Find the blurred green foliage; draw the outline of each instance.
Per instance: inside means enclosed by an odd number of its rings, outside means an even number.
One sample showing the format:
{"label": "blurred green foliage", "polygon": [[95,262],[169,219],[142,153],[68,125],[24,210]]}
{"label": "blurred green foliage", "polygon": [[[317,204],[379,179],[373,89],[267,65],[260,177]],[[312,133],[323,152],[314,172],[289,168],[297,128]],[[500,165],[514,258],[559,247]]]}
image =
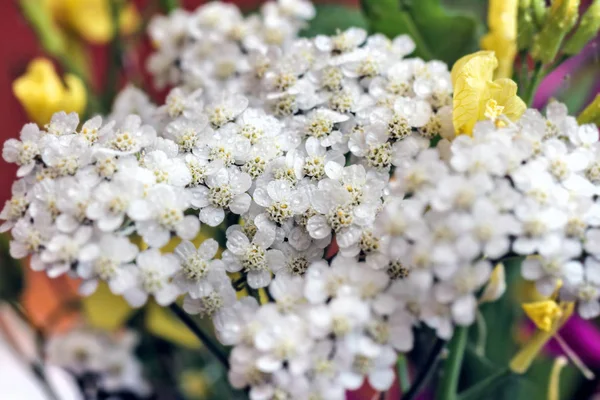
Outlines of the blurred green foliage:
{"label": "blurred green foliage", "polygon": [[300,35],[304,37],[311,37],[322,34],[327,35],[335,34],[338,30],[342,31],[351,27],[358,27],[367,29],[368,22],[362,12],[358,9],[337,5],[316,5],[317,11],[316,17],[312,20],[307,28],[300,32]]}
{"label": "blurred green foliage", "polygon": [[479,32],[481,28],[481,23],[473,14],[461,13],[446,9],[439,0],[361,0],[361,6],[368,19],[371,32],[380,32],[392,37],[402,34],[409,34],[418,46],[414,54],[427,60],[436,59],[444,61],[450,65],[460,57],[477,49]]}
{"label": "blurred green foliage", "polygon": [[6,300],[13,301],[18,299],[24,287],[23,274],[21,263],[10,256],[9,247],[9,239],[8,235],[4,234],[0,236],[0,300]]}

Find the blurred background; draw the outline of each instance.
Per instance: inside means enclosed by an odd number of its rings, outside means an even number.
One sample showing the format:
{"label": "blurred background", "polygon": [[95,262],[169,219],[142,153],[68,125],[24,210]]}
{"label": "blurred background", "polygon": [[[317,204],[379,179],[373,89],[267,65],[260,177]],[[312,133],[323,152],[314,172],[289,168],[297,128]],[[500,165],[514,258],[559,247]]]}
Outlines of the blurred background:
{"label": "blurred background", "polygon": [[[43,273],[35,273],[24,267],[22,276],[8,276],[0,274],[0,284],[18,282],[20,287],[11,289],[19,292],[28,316],[39,330],[45,333],[61,331],[84,319],[93,325],[105,329],[116,329],[122,324],[143,325],[153,333],[152,342],[142,343],[141,353],[149,349],[167,354],[180,347],[197,349],[197,344],[176,321],[155,306],[134,312],[121,300],[102,289],[82,304],[76,292],[77,283],[63,277],[52,281]],[[0,100],[1,118],[0,141],[17,136],[22,126],[30,121],[12,91],[12,82],[24,73],[30,61],[44,52],[35,34],[22,14],[17,1],[1,0],[0,5],[0,24],[3,36],[0,46]],[[483,308],[488,321],[488,335],[484,351],[488,364],[481,364],[481,358],[467,356],[467,382],[474,382],[486,375],[494,365],[505,365],[521,342],[533,329],[523,321],[518,299],[529,288],[507,282],[511,291],[500,301]],[[566,61],[544,80],[535,98],[534,107],[541,108],[552,98],[565,102],[571,114],[576,115],[600,92],[600,41],[597,37],[580,55]],[[35,345],[34,333],[6,310],[0,308],[0,370],[13,372],[0,374],[0,396],[1,400],[44,399],[43,391],[33,383],[31,373],[20,365],[12,347],[27,355]],[[163,377],[167,388],[174,378],[187,399],[235,398],[239,395],[228,391],[221,369],[207,357],[198,359],[180,352],[170,361],[186,365],[186,375],[177,377]],[[318,16],[304,34],[334,33],[336,29],[352,25],[367,26],[360,12],[358,0],[315,1],[319,8]],[[154,101],[160,102],[166,93],[153,89],[149,77],[144,71],[145,60],[152,49],[143,33],[136,32],[129,37],[124,52],[124,67],[117,78],[119,82],[133,81],[149,92]],[[600,331],[596,325],[573,317],[563,330],[562,336],[596,374],[600,376]],[[518,382],[506,382],[493,398],[514,400],[525,397],[529,400],[547,398],[547,384],[552,362],[549,358],[539,360],[529,374]],[[80,53],[92,88],[102,89],[111,78],[106,67],[110,64],[110,45],[83,42],[74,50]],[[486,31],[487,0],[445,0],[444,5],[452,13],[460,13],[473,17],[475,34],[468,42],[461,43],[465,54],[478,48],[478,40]],[[599,387],[599,380],[586,381],[575,368],[567,367],[561,385],[561,399],[591,399]],[[0,205],[10,198],[15,169],[0,159]],[[149,16],[159,12],[158,0],[134,0],[133,4],[142,29]],[[68,377],[57,370],[50,373],[57,386],[64,390],[64,399],[79,398],[69,387]],[[7,241],[4,237],[0,271],[21,270],[7,257]],[[250,12],[260,7],[261,0],[231,0],[245,12]],[[348,397],[355,399],[371,399],[374,393],[366,387]],[[204,2],[199,0],[181,0],[182,6],[191,11]],[[414,370],[418,367],[421,351],[418,345],[412,358]],[[509,281],[518,279],[518,268],[507,268]],[[388,394],[389,400],[402,398],[396,387]],[[547,350],[549,357],[561,351],[552,343]],[[160,375],[160,366],[153,364],[156,360],[148,360],[148,366]],[[585,8],[591,2],[583,0],[581,7]],[[175,398],[169,392],[162,398]],[[445,38],[438,38],[443,47]]]}

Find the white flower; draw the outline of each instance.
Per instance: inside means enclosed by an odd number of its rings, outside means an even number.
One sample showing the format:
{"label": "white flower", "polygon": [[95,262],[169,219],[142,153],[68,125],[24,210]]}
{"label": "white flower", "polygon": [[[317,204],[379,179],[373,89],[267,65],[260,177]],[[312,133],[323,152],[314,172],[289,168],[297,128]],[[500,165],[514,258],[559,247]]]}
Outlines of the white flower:
{"label": "white flower", "polygon": [[529,207],[518,207],[515,211],[516,216],[522,224],[522,229],[519,235],[513,243],[512,247],[515,252],[519,254],[533,254],[537,251],[543,254],[551,252],[551,249],[560,244],[562,240],[562,231],[567,221],[567,217],[565,213],[557,208],[551,207],[536,209]]}
{"label": "white flower", "polygon": [[132,205],[133,208],[145,209],[149,211],[150,218],[136,221],[136,228],[143,238],[146,243],[153,247],[161,247],[167,244],[171,236],[171,232],[175,232],[177,236],[183,239],[190,240],[195,238],[200,228],[200,223],[195,215],[185,215],[184,212],[190,205],[190,198],[185,190],[180,188],[160,184],[150,189],[145,199]]}
{"label": "white flower", "polygon": [[258,312],[260,314],[265,314],[269,316],[269,325],[261,327],[254,337],[254,345],[260,351],[260,355],[256,360],[256,366],[261,372],[272,373],[282,368],[284,362],[288,363],[290,371],[298,371],[295,373],[301,373],[304,367],[303,363],[296,362],[303,360],[303,356],[309,352],[313,344],[308,336],[306,321],[294,314],[280,314],[272,303],[261,307]]}
{"label": "white flower", "polygon": [[[112,232],[119,228],[125,220],[126,215],[134,221],[150,218],[150,214],[146,207],[141,207],[138,200],[143,199],[145,190],[144,183],[151,182],[153,177],[147,170],[145,175],[141,170],[136,168],[127,172],[120,172],[109,182],[103,182],[98,185],[94,191],[91,201],[88,206],[86,212],[87,217],[96,222],[98,229],[104,232]],[[133,178],[135,172],[137,180]]]}
{"label": "white flower", "polygon": [[194,297],[190,294],[187,295],[184,301],[183,307],[186,312],[190,314],[199,314],[204,317],[217,318],[222,313],[224,309],[228,308],[234,305],[236,301],[236,292],[232,286],[230,279],[225,273],[220,274],[213,274],[207,277],[207,282],[210,286],[210,290],[201,296]]}
{"label": "white flower", "polygon": [[85,296],[91,295],[96,290],[99,279],[108,283],[109,287],[114,294],[122,294],[123,290],[123,280],[120,278],[124,268],[133,268],[132,263],[138,254],[138,250],[137,246],[130,242],[128,238],[108,234],[104,234],[100,238],[87,245],[82,251],[77,268],[77,274],[84,280],[79,288],[79,292]]}
{"label": "white flower", "polygon": [[156,183],[167,183],[173,186],[180,187],[184,187],[191,183],[192,177],[190,171],[183,160],[179,158],[169,158],[167,154],[160,150],[155,150],[145,155],[142,162],[144,167],[152,171],[156,179]]}
{"label": "white flower", "polygon": [[73,177],[67,177],[59,182],[58,188],[59,190],[56,205],[61,213],[56,219],[56,225],[59,230],[66,233],[72,232],[80,226],[86,219],[86,210],[92,199],[92,194],[99,181],[98,176],[90,170],[82,171]]}
{"label": "white flower", "polygon": [[29,205],[29,201],[26,196],[28,192],[29,186],[25,180],[21,179],[14,182],[11,189],[12,196],[10,200],[7,200],[0,214],[0,219],[6,221],[0,225],[0,232],[5,232],[13,228],[16,222],[20,220],[26,212]]}
{"label": "white flower", "polygon": [[452,316],[455,322],[459,325],[467,326],[473,323],[477,306],[477,301],[475,297],[474,292],[483,286],[488,280],[492,270],[491,264],[487,261],[479,261],[473,265],[460,268],[447,282],[443,281],[437,284],[434,289],[435,296],[438,301],[444,304],[450,304]]}
{"label": "white flower", "polygon": [[293,246],[293,237],[289,237],[287,242],[273,244],[275,248],[282,251],[285,261],[285,265],[280,269],[275,272],[277,276],[300,276],[304,275],[310,265],[314,262],[322,259],[324,251],[314,243],[312,243],[309,239],[307,248],[300,250]]}
{"label": "white flower", "polygon": [[221,278],[226,277],[224,265],[222,261],[214,258],[218,250],[218,243],[213,239],[206,239],[197,250],[192,242],[185,240],[178,245],[175,250],[175,254],[180,261],[181,268],[174,277],[173,281],[179,288],[182,293],[188,293],[193,299],[207,295],[212,289],[211,282],[215,281],[214,277]]}
{"label": "white flower", "polygon": [[[119,92],[113,104],[112,111],[108,118],[109,121],[114,121],[120,125],[130,114],[135,114],[139,116],[144,124],[150,124],[154,123],[154,116],[156,107],[150,100],[147,94],[140,89],[130,84],[129,84]],[[173,14],[178,14],[178,12],[174,12]]]}
{"label": "white flower", "polygon": [[34,168],[36,164],[36,159],[40,154],[40,140],[43,134],[35,123],[25,124],[20,133],[20,140],[9,138],[4,144],[2,154],[4,160],[9,163],[14,163],[18,165],[17,177],[23,177],[28,175]]}
{"label": "white flower", "polygon": [[278,274],[270,284],[268,289],[270,294],[274,300],[279,310],[284,313],[290,313],[301,307],[304,302],[304,281],[302,277],[290,275]]}
{"label": "white flower", "polygon": [[193,197],[191,204],[195,207],[200,209],[200,220],[210,226],[217,226],[223,221],[225,214],[225,208],[236,214],[242,214],[246,212],[250,206],[251,200],[250,196],[246,193],[252,184],[252,178],[247,174],[242,172],[236,167],[232,167],[227,169],[222,168],[206,178],[206,186],[201,186],[191,189]]}
{"label": "white flower", "polygon": [[593,255],[600,260],[600,229],[591,229],[586,232],[584,243],[584,250]]}
{"label": "white flower", "polygon": [[253,297],[246,296],[240,299],[230,307],[223,309],[222,312],[214,316],[213,320],[217,337],[222,344],[227,345],[236,345],[241,343],[246,340],[251,339],[251,334],[253,323],[256,317],[256,313],[259,307],[257,300]]}
{"label": "white flower", "polygon": [[208,124],[207,117],[196,117],[195,119],[179,118],[169,123],[166,128],[164,136],[174,141],[182,152],[189,152],[196,148],[200,145],[203,135],[208,131],[204,131]]}
{"label": "white flower", "polygon": [[19,219],[15,224],[11,232],[13,239],[10,243],[10,254],[12,258],[19,259],[23,258],[33,253],[31,264],[32,269],[44,270],[44,266],[40,259],[39,252],[48,242],[55,233],[55,228],[52,222],[51,214],[45,213],[40,213],[32,219],[30,215],[26,215],[26,218]]}
{"label": "white flower", "polygon": [[337,53],[349,52],[355,49],[365,41],[367,34],[365,30],[360,28],[349,28],[349,29],[336,35],[337,36],[332,37],[320,35],[315,38],[315,45],[319,51],[331,53],[339,52]]}
{"label": "white flower", "polygon": [[359,297],[349,293],[345,289],[343,294],[332,299],[330,303],[310,308],[308,314],[308,318],[310,322],[310,331],[312,336],[319,339],[322,339],[333,333],[337,337],[343,337],[357,331],[359,331],[366,326],[370,319],[371,315],[368,303],[364,301]]}
{"label": "white flower", "polygon": [[341,346],[336,350],[336,362],[342,366],[342,370],[340,376],[340,380],[346,389],[351,390],[356,390],[362,385],[365,377],[368,377],[369,384],[376,390],[384,392],[387,391],[394,381],[394,371],[393,367],[397,357],[395,352],[391,346],[379,346],[366,336],[360,335],[353,335],[342,342]]}
{"label": "white flower", "polygon": [[340,248],[346,248],[351,246],[359,240],[363,229],[374,222],[377,205],[377,203],[365,203],[355,206],[351,195],[345,188],[332,186],[328,187],[324,185],[312,195],[311,202],[313,208],[320,214],[309,218],[307,225],[307,229],[313,239],[322,239],[328,237],[332,231],[336,234],[336,238]]}
{"label": "white flower", "polygon": [[254,191],[253,196],[254,201],[260,206],[265,208],[265,212],[256,217],[255,222],[259,229],[268,229],[275,231],[282,225],[292,221],[292,218],[305,212],[310,205],[307,193],[302,188],[298,189],[293,187],[289,181],[283,180],[275,180],[270,182],[266,187],[259,187]]}
{"label": "white flower", "polygon": [[183,89],[178,87],[171,90],[165,100],[165,104],[157,109],[157,113],[158,117],[175,119],[179,117],[194,121],[200,129],[204,128],[207,125],[208,121],[205,115],[201,114],[203,104],[201,96],[202,94],[202,88],[191,93],[186,93]]}
{"label": "white flower", "polygon": [[536,288],[543,296],[549,296],[560,286],[558,282],[563,282],[572,285],[577,285],[583,280],[583,269],[581,263],[571,260],[579,256],[580,252],[580,244],[565,242],[563,246],[556,246],[539,256],[530,257],[523,261],[521,268],[522,274],[525,279],[535,281]]}
{"label": "white flower", "polygon": [[172,254],[161,254],[158,249],[150,249],[139,253],[136,259],[136,265],[131,265],[124,267],[119,279],[119,288],[127,302],[134,307],[139,307],[146,303],[148,296],[152,295],[158,304],[165,306],[173,302],[179,294],[179,290],[171,281],[172,276],[176,273],[179,268],[179,260]]}
{"label": "white flower", "polygon": [[248,104],[248,99],[240,95],[224,96],[218,101],[213,103],[206,107],[205,110],[209,121],[213,128],[219,128],[225,125],[226,123],[231,122],[247,108]]}
{"label": "white flower", "polygon": [[[82,226],[70,236],[63,234],[56,235],[51,238],[45,246],[45,248],[40,255],[40,259],[43,264],[43,269],[47,271],[48,276],[53,278],[61,275],[71,270],[72,266],[80,259],[84,256],[82,253],[85,246],[91,238],[93,232],[91,227],[87,226]],[[40,266],[32,264],[32,269],[36,269]]]}
{"label": "white flower", "polygon": [[272,249],[268,248],[273,242],[274,236],[259,230],[250,241],[246,235],[239,229],[231,229],[236,227],[234,226],[227,230],[227,250],[223,254],[223,260],[226,264],[226,268],[228,272],[237,272],[243,269],[247,276],[247,282],[249,286],[255,289],[267,286],[271,281],[271,272],[282,268],[285,260],[283,254],[280,250]]}
{"label": "white flower", "polygon": [[586,319],[594,318],[600,314],[600,305],[599,301],[600,295],[600,262],[592,257],[587,257],[583,265],[578,261],[571,262],[579,265],[574,268],[582,272],[580,281],[574,280],[572,281],[566,280],[564,288],[561,292],[568,300],[574,300],[578,301],[578,312],[580,316]]}
{"label": "white flower", "polygon": [[45,126],[46,131],[51,135],[60,136],[67,135],[75,133],[77,127],[79,123],[79,116],[74,111],[68,114],[63,111],[53,114],[50,122]]}
{"label": "white flower", "polygon": [[148,125],[142,125],[142,119],[137,115],[130,115],[126,117],[117,130],[111,131],[99,138],[99,142],[103,147],[98,151],[120,155],[133,154],[139,152],[142,148],[151,144],[156,137],[156,132],[154,128]]}

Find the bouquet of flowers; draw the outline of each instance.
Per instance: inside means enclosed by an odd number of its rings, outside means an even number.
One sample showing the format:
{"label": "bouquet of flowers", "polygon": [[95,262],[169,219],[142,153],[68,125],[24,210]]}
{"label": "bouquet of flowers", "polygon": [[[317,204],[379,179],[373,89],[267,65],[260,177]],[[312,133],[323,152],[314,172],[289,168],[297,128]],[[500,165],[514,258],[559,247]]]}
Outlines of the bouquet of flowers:
{"label": "bouquet of flowers", "polygon": [[[42,124],[30,123],[3,145],[3,159],[19,166],[11,197],[2,210],[2,231],[11,231],[10,256],[19,259],[30,256],[30,267],[53,278],[66,274],[80,282],[79,293],[92,296],[101,282],[137,309],[150,301],[168,309],[190,329],[226,370],[229,384],[251,399],[343,399],[366,382],[386,399],[398,374],[405,399],[412,399],[428,386],[442,400],[485,398],[504,379],[525,373],[542,348],[575,313],[587,319],[600,315],[600,156],[598,99],[576,120],[562,103],[552,100],[543,113],[529,107],[538,84],[558,57],[578,53],[598,31],[600,2],[594,1],[577,25],[579,1],[554,0],[549,7],[538,1],[490,1],[490,14],[509,19],[507,23],[491,20],[480,51],[461,56],[452,66],[424,55],[423,38],[411,31],[386,38],[384,1],[365,1],[364,13],[372,19],[372,31],[357,26],[308,37],[298,35],[317,13],[308,0],[278,0],[265,3],[258,14],[243,15],[235,5],[212,1],[190,13],[179,8],[149,21],[148,32],[155,50],[146,64],[156,86],[171,88],[163,103],[155,104],[143,90],[129,83],[116,97],[108,112],[78,113],[67,105]],[[153,392],[131,352],[136,342],[130,332],[113,337],[83,327],[48,342],[47,359],[75,373],[87,398],[147,398]],[[506,364],[469,385],[458,381],[469,343],[485,340],[482,308],[504,296],[512,269],[534,285],[538,297],[522,305],[537,331]],[[516,53],[524,76],[521,91],[510,77]],[[74,75],[65,88],[67,98],[86,88]],[[401,3],[399,13],[419,12],[417,2]],[[572,351],[570,359],[589,377],[591,372]],[[409,360],[421,366],[410,380]],[[52,68],[45,60],[30,69]],[[549,389],[558,391],[558,371]]]}

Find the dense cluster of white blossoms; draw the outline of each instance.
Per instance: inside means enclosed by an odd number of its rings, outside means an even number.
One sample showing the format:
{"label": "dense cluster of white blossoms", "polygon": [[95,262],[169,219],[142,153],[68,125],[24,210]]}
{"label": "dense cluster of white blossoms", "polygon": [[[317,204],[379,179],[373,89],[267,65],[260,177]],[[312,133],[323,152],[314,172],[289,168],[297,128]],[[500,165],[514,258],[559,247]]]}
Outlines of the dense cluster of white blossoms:
{"label": "dense cluster of white blossoms", "polygon": [[[392,40],[354,28],[330,37],[295,39],[299,22],[313,15],[311,4],[298,0],[282,0],[264,7],[262,19],[244,18],[233,6],[212,2],[192,14],[176,12],[152,23],[151,34],[160,45],[151,68],[159,82],[176,83],[163,106],[155,107],[141,91],[130,87],[121,94],[109,118],[96,117],[80,125],[77,115],[58,113],[43,130],[31,123],[4,145],[3,157],[20,167],[12,198],[1,212],[3,232],[12,228],[11,254],[18,258],[31,255],[31,267],[53,276],[68,273],[82,279],[81,293],[90,294],[101,280],[135,306],[142,306],[150,295],[162,306],[185,294],[184,310],[212,319],[220,342],[232,346],[230,380],[236,388],[250,387],[250,398],[344,399],[345,390],[358,388],[366,377],[376,390],[386,390],[393,383],[396,354],[413,348],[413,327],[423,323],[448,340],[456,325],[471,325],[479,303],[499,297],[501,284],[488,285],[494,264],[510,256],[534,256],[523,262],[523,277],[535,281],[542,294],[554,293],[560,280],[562,296],[578,301],[581,316],[592,317],[600,314],[600,148],[596,126],[579,126],[560,103],[550,104],[546,118],[531,109],[516,124],[503,117],[478,123],[472,136],[453,137],[451,76],[444,62],[406,58],[416,47],[406,35]],[[217,240],[207,239],[195,247],[201,226],[220,227],[226,234],[226,247],[220,255]],[[173,237],[182,239],[173,254],[160,251]],[[203,52],[201,38],[215,38],[216,47]],[[271,302],[259,305],[261,288],[267,289]],[[227,76],[222,57],[236,64]]]}
{"label": "dense cluster of white blossoms", "polygon": [[150,394],[150,385],[142,378],[142,367],[140,361],[134,356],[134,349],[138,341],[136,335],[130,331],[124,331],[117,334],[110,334],[84,327],[78,327],[66,333],[51,336],[46,345],[47,363],[61,367],[70,372],[85,392],[87,397],[98,398],[121,398],[120,395],[131,394],[144,398]]}

